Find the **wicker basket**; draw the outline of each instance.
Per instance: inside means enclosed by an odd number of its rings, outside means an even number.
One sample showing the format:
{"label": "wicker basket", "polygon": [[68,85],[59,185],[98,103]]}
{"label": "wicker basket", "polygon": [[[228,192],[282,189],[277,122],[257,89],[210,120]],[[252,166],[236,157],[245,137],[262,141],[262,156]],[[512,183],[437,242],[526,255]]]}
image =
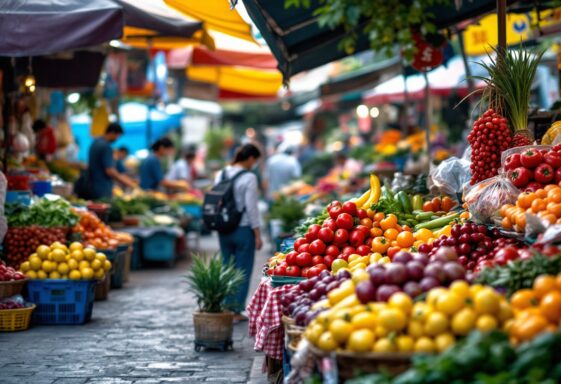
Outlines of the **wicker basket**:
{"label": "wicker basket", "polygon": [[0,332],[8,332],[28,330],[29,326],[32,312],[37,307],[33,304],[32,306],[24,308],[13,309],[7,310],[0,310]]}
{"label": "wicker basket", "polygon": [[123,282],[128,282],[131,268],[132,249],[132,245],[128,247],[128,248],[124,255],[124,261],[123,278]]}
{"label": "wicker basket", "polygon": [[[384,372],[389,374],[396,375],[405,371],[411,367],[413,353],[377,353],[373,352],[367,353],[359,353],[343,351],[334,353],[336,357],[339,379],[343,382],[364,374]],[[321,350],[310,343],[310,351],[318,358],[326,357],[331,354]]]}
{"label": "wicker basket", "polygon": [[23,288],[28,279],[23,279],[25,280],[19,280],[0,282],[0,299],[3,298],[9,297],[14,295],[21,294]]}
{"label": "wicker basket", "polygon": [[95,300],[98,301],[106,300],[108,297],[109,292],[110,288],[110,274],[108,271],[105,275],[104,279],[98,282],[98,283],[95,287]]}

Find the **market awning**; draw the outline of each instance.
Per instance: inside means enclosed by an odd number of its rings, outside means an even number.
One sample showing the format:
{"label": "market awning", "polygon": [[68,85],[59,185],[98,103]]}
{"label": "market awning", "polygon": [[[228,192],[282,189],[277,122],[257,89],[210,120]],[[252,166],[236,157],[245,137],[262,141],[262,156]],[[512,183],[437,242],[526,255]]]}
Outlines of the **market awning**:
{"label": "market awning", "polygon": [[78,0],[20,0],[18,1],[3,1],[0,10],[0,56],[30,56],[43,55],[97,45],[121,37],[123,32],[123,12],[120,6],[111,0],[92,0],[88,1]]}
{"label": "market awning", "polygon": [[[338,48],[338,44],[346,33],[343,28],[333,29],[318,26],[317,19],[313,14],[318,5],[316,1],[312,2],[312,6],[308,8],[285,8],[285,1],[255,0],[242,0],[248,13],[268,44],[279,63],[279,68],[286,78],[305,70],[314,68],[341,58],[347,56],[347,53]],[[431,11],[435,16],[435,21],[438,27],[442,28],[456,24],[462,21],[482,15],[493,10],[496,4],[496,0],[480,0],[476,1],[463,1],[458,9],[454,4],[435,6]],[[369,49],[369,42],[365,33],[360,33],[357,41],[355,53]],[[362,26],[358,29],[362,32]]]}
{"label": "market awning", "polygon": [[230,3],[226,0],[209,0],[203,1],[181,0],[164,0],[165,3],[186,15],[202,22],[207,29],[220,32],[242,39],[255,42],[251,32],[251,26],[243,20],[236,10],[230,9]]}
{"label": "market awning", "polygon": [[267,69],[276,69],[277,65],[276,58],[270,53],[253,53],[238,51],[217,49],[213,51],[203,47],[194,46],[196,47],[190,47],[175,49],[168,54],[168,65],[172,68],[184,68],[190,65],[223,66],[239,66],[248,68]]}
{"label": "market awning", "polygon": [[214,84],[226,94],[237,95],[254,95],[262,97],[276,97],[277,93],[282,85],[282,75],[277,71],[266,71],[240,67],[222,66],[191,66],[187,68],[187,78],[191,80],[206,83]]}

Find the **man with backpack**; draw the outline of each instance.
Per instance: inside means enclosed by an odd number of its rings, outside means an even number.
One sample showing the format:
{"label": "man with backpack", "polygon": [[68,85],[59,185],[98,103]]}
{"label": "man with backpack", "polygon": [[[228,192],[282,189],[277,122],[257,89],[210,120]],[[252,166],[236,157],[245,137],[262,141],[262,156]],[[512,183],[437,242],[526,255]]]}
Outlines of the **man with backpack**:
{"label": "man with backpack", "polygon": [[258,181],[256,175],[250,171],[257,162],[261,155],[260,151],[254,144],[246,144],[238,148],[232,164],[217,174],[214,188],[205,195],[203,207],[203,219],[209,228],[218,231],[221,253],[224,260],[228,261],[233,258],[236,267],[242,269],[246,275],[246,279],[234,297],[230,298],[228,304],[232,305],[236,321],[248,319],[240,313],[244,310],[248,293],[256,249],[261,249],[262,243],[260,228],[260,220],[258,207],[259,195]]}

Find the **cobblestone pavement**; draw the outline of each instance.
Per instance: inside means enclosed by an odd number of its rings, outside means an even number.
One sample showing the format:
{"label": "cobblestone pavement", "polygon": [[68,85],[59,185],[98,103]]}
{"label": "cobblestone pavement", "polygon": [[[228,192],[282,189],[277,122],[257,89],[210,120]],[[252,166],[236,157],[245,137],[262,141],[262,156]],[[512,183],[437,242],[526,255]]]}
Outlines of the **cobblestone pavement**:
{"label": "cobblestone pavement", "polygon": [[[247,336],[247,322],[235,325],[234,352],[195,352],[193,345],[193,326],[191,314],[195,308],[193,295],[186,293],[182,277],[189,265],[182,261],[173,269],[153,269],[132,272],[130,280],[123,289],[111,291],[107,301],[95,303],[91,322],[82,326],[36,326],[25,332],[0,334],[0,384],[121,384],[194,383],[205,382],[262,383],[264,379],[260,372],[263,356],[253,351],[253,340]],[[257,257],[256,266],[263,262],[263,257]],[[254,271],[256,281],[259,273]]]}

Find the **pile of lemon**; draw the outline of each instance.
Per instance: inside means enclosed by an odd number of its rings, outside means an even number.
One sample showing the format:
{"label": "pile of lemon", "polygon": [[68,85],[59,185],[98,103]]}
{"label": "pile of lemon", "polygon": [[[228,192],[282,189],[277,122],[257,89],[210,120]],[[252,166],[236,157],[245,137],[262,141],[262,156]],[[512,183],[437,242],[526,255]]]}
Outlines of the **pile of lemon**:
{"label": "pile of lemon", "polygon": [[45,245],[41,245],[37,248],[35,253],[31,254],[28,259],[20,265],[20,271],[26,275],[29,279],[59,279],[82,280],[93,280],[91,279],[103,280],[106,274],[111,268],[111,263],[107,258],[105,254],[98,252],[92,247],[84,247],[80,242],[75,242],[67,246],[59,242],[54,242],[49,246]]}

